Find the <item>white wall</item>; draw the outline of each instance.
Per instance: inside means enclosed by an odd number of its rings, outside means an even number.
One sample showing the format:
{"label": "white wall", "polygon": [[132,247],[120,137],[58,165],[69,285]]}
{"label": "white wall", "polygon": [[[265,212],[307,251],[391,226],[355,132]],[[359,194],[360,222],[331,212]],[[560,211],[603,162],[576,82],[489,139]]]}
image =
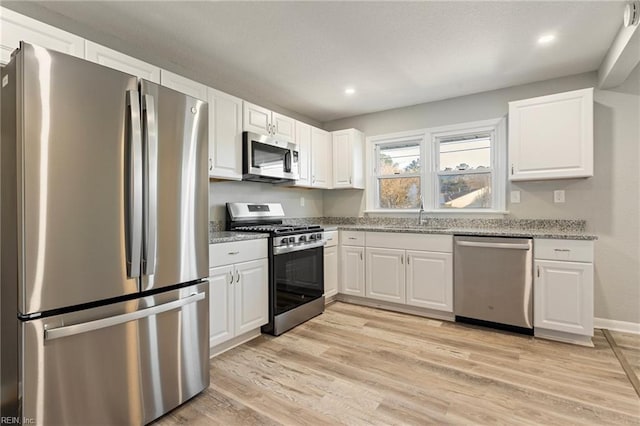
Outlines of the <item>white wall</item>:
{"label": "white wall", "polygon": [[[595,289],[595,316],[601,318],[640,323],[640,148],[640,67],[637,67],[624,84],[612,90],[596,90],[594,96],[595,177],[591,178],[536,182],[520,182],[507,188],[521,190],[521,203],[507,205],[511,215],[516,218],[558,218],[585,219],[589,230],[599,236],[596,246]],[[597,74],[593,72],[467,96],[375,113],[324,123],[327,131],[353,127],[365,132],[366,136],[500,117],[507,114],[509,101],[589,87],[597,86]],[[363,191],[326,191],[324,202],[325,216],[347,216],[362,215],[365,205]],[[565,189],[567,203],[554,205],[552,196],[555,189]]]}
{"label": "white wall", "polygon": [[[210,220],[225,220],[225,202],[278,202],[282,204],[287,217],[318,217],[323,216],[323,190],[313,189],[292,188],[257,182],[212,181],[209,185]],[[304,198],[304,208],[300,204],[300,197]]]}

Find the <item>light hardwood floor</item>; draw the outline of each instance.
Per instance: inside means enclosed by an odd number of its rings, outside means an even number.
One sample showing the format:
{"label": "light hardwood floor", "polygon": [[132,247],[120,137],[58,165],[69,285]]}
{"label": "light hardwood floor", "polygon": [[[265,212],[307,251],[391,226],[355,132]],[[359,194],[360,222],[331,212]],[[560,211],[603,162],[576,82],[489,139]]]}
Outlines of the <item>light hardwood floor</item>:
{"label": "light hardwood floor", "polygon": [[262,336],[211,360],[211,386],[202,394],[160,419],[158,425],[209,425],[276,424],[299,425],[348,424],[352,425],[439,424],[633,424],[640,425],[640,401],[603,335],[599,330],[594,338],[595,348],[580,347],[485,329],[335,302],[323,314],[279,337]]}

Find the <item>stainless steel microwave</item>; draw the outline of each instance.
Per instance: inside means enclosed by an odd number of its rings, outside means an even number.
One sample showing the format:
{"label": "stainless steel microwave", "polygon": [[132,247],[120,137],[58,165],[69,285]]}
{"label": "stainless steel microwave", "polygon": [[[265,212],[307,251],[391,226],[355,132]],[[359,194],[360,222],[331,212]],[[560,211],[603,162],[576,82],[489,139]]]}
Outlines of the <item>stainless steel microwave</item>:
{"label": "stainless steel microwave", "polygon": [[299,155],[298,146],[294,143],[285,139],[248,132],[243,132],[243,180],[277,183],[292,182],[299,179]]}

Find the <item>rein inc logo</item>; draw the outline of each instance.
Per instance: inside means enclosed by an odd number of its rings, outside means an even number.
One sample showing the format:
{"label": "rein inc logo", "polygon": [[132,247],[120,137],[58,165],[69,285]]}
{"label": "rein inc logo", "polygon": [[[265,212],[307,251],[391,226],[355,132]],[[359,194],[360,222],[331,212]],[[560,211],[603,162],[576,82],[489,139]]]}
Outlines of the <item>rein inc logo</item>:
{"label": "rein inc logo", "polygon": [[24,417],[15,417],[3,416],[1,417],[0,418],[0,425],[17,425],[21,424],[23,425],[36,424],[36,422],[34,418]]}

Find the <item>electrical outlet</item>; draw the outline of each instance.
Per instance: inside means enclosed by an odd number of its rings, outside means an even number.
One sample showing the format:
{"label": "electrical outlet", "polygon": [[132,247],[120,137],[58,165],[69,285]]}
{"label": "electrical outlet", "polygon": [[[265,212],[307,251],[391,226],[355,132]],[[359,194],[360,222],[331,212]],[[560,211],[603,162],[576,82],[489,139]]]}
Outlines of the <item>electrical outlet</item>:
{"label": "electrical outlet", "polygon": [[554,203],[564,203],[565,201],[565,191],[563,190],[555,190],[554,193]]}
{"label": "electrical outlet", "polygon": [[304,207],[305,205],[305,199],[304,197],[300,197],[300,207]]}
{"label": "electrical outlet", "polygon": [[510,192],[510,202],[515,204],[516,203],[520,203],[520,191],[515,191],[515,190]]}

